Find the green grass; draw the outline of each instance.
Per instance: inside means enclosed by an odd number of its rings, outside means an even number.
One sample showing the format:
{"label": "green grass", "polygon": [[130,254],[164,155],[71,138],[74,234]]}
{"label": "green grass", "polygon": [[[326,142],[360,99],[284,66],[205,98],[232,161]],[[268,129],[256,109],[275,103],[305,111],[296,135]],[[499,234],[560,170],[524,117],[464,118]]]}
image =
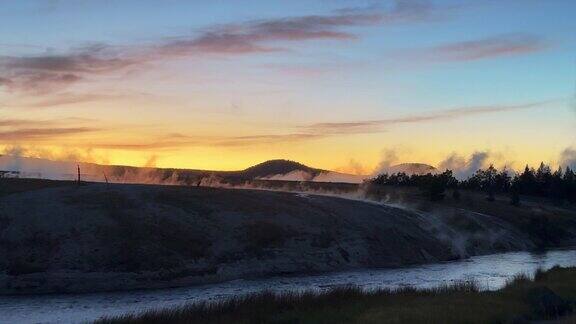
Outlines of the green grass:
{"label": "green grass", "polygon": [[554,268],[546,272],[538,271],[532,279],[527,276],[519,276],[510,281],[503,289],[491,292],[479,290],[477,284],[465,282],[422,290],[407,288],[394,291],[386,290],[367,292],[355,287],[340,288],[318,294],[309,292],[301,293],[296,292],[279,294],[264,292],[217,302],[193,304],[179,308],[146,312],[142,314],[101,319],[95,324],[202,323],[511,323],[529,320],[541,320],[559,318],[569,321],[576,302],[576,268]]}

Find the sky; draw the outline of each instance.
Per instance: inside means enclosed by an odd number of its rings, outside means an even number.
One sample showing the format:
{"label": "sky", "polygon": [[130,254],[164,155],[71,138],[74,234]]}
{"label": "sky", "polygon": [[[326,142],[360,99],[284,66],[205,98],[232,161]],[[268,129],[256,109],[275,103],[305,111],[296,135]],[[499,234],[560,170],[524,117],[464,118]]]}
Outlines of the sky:
{"label": "sky", "polygon": [[370,173],[384,163],[421,162],[439,166],[455,159],[465,160],[474,154],[485,153],[489,162],[518,168],[527,163],[535,165],[542,161],[554,165],[574,163],[576,152],[576,0],[400,0],[392,1],[310,0],[275,1],[77,0],[5,0],[0,3],[0,152],[57,159],[70,159],[109,164],[226,170],[241,169],[266,160],[280,158],[294,160],[316,167],[360,174]]}

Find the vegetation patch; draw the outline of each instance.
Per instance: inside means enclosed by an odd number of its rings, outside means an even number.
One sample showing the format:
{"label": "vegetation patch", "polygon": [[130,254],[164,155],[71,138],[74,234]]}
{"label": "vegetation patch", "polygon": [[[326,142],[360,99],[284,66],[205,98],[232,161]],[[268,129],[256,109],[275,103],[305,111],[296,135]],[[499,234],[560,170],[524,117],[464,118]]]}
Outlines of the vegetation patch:
{"label": "vegetation patch", "polygon": [[523,275],[509,282],[503,289],[496,291],[481,291],[475,282],[459,282],[430,289],[403,288],[398,290],[365,291],[355,287],[339,288],[320,293],[306,292],[292,292],[279,294],[265,292],[214,302],[200,303],[173,309],[149,311],[138,315],[130,315],[101,319],[95,323],[100,324],[194,323],[448,323],[521,323],[534,320],[569,319],[574,310],[576,302],[576,268],[555,268],[549,271],[536,273],[534,281]]}

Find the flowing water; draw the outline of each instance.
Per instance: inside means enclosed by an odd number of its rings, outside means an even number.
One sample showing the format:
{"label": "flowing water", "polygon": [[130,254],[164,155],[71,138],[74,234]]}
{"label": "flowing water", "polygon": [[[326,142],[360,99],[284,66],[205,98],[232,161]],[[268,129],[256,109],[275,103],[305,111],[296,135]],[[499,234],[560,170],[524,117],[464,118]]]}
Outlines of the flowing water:
{"label": "flowing water", "polygon": [[539,253],[521,252],[497,254],[473,257],[465,260],[416,266],[397,269],[374,269],[332,273],[312,276],[290,277],[277,277],[255,280],[239,280],[216,284],[183,288],[105,293],[66,295],[12,296],[0,296],[0,323],[78,323],[89,322],[106,315],[117,315],[151,309],[177,306],[192,302],[217,300],[228,297],[266,290],[277,291],[315,290],[319,291],[343,285],[356,285],[365,289],[392,288],[411,286],[425,288],[462,280],[474,280],[480,284],[483,289],[497,289],[503,286],[506,280],[519,273],[533,274],[537,268],[548,269],[556,265],[563,266],[576,266],[576,250],[554,250]]}

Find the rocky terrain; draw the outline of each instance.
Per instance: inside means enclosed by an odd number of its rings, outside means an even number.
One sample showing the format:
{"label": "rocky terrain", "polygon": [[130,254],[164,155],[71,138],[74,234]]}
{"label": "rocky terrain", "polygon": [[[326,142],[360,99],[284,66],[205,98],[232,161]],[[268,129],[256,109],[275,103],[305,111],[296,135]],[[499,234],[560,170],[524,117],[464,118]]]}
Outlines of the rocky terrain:
{"label": "rocky terrain", "polygon": [[[97,291],[178,286],[260,276],[311,273],[369,267],[397,267],[413,264],[443,261],[479,254],[513,250],[528,250],[540,246],[535,238],[514,223],[502,218],[458,208],[430,211],[394,207],[380,203],[320,195],[284,192],[196,187],[120,184],[57,182],[43,180],[3,179],[0,183],[0,293],[6,294]],[[576,227],[563,226],[571,233],[558,244],[572,244]]]}

